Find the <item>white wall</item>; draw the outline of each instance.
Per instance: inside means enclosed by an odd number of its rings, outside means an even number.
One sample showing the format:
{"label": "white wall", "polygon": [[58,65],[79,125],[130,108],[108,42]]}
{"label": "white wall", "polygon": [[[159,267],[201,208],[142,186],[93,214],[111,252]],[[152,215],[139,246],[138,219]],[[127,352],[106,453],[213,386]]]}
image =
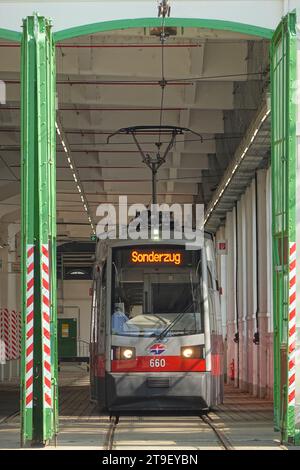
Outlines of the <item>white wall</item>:
{"label": "white wall", "polygon": [[[226,347],[227,381],[230,382],[230,365],[234,360],[235,372],[234,385],[257,396],[272,398],[273,389],[273,346],[271,314],[272,310],[271,241],[271,199],[270,170],[260,170],[257,174],[257,204],[254,178],[238,202],[237,207],[227,214],[225,226],[220,228],[216,235],[216,239],[226,239],[228,243],[228,255],[218,255],[218,267],[220,284],[222,288],[223,306],[223,313],[226,317]],[[259,345],[253,343],[254,334],[257,330],[256,315],[258,315],[258,320],[260,340]],[[239,343],[234,342],[234,335],[239,331]],[[257,226],[258,232],[256,238],[256,209],[257,211]]]}
{"label": "white wall", "polygon": [[[81,25],[104,21],[128,18],[157,17],[157,2],[153,0],[137,0],[133,1],[121,0],[67,1],[55,1],[45,0],[41,2],[14,2],[0,1],[0,27],[20,31],[22,18],[35,12],[53,19],[53,26],[55,31]],[[286,11],[291,10],[297,6],[300,12],[299,0],[189,0],[171,0],[171,16],[181,18],[192,18],[215,19],[239,22],[274,29],[280,21],[281,17]]]}

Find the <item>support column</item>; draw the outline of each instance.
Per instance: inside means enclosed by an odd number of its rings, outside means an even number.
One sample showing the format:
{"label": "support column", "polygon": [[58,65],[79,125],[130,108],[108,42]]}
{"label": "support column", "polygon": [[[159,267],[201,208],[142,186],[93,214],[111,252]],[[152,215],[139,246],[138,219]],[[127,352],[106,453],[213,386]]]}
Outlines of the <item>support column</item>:
{"label": "support column", "polygon": [[21,124],[22,134],[22,330],[22,363],[21,386],[22,444],[29,442],[33,444],[44,445],[57,433],[57,357],[56,334],[56,199],[55,113],[55,70],[54,59],[55,50],[49,21],[35,14],[23,20],[22,56],[21,69],[22,99],[21,104],[22,120]]}
{"label": "support column", "polygon": [[294,89],[296,80],[296,54],[297,42],[296,15],[293,11],[283,19],[273,36],[271,47],[272,122],[272,159],[273,253],[273,290],[274,300],[273,304],[274,318],[274,411],[276,427],[281,430],[283,442],[299,443],[300,435],[296,425],[296,389],[299,384],[296,366],[296,319],[298,315],[296,309],[297,295],[296,282],[297,257],[296,240],[296,169],[298,165],[296,151],[296,106]]}
{"label": "support column", "polygon": [[237,260],[236,215],[236,207],[229,213],[227,213],[226,226],[226,238],[228,242],[227,269],[226,273],[227,283],[226,308],[227,312],[227,383],[231,383],[238,387],[239,384],[239,356],[238,343],[234,341],[238,330],[237,313],[238,313],[237,298],[237,266],[236,262]]}
{"label": "support column", "polygon": [[[299,258],[300,236],[300,161],[300,42],[298,39],[297,44],[296,69],[296,75],[297,79],[295,84],[296,90],[295,96],[297,97],[297,106],[296,145],[296,156],[297,160],[296,169],[296,242],[298,248],[296,286],[296,293],[298,291],[296,309],[297,314],[296,317],[296,344],[295,367],[296,371],[300,371],[300,294],[300,267]],[[298,372],[295,377],[296,381],[295,400],[295,442],[298,446],[300,443],[300,373]],[[299,15],[297,19],[299,20]]]}
{"label": "support column", "polygon": [[257,220],[258,224],[257,237],[257,250],[258,258],[257,256],[258,294],[257,298],[258,302],[257,308],[258,314],[259,340],[259,344],[256,346],[258,350],[258,368],[257,372],[258,394],[259,398],[270,398],[269,392],[273,387],[271,386],[273,383],[271,376],[273,369],[270,365],[270,359],[273,355],[272,344],[272,335],[269,327],[270,321],[270,314],[271,310],[269,302],[271,297],[271,293],[268,289],[269,280],[272,270],[269,257],[270,257],[271,243],[269,231],[270,223],[269,209],[267,205],[268,193],[269,187],[267,183],[267,170],[263,169],[257,171]]}
{"label": "support column", "polygon": [[246,243],[247,239],[246,214],[246,201],[245,194],[243,194],[240,200],[237,204],[237,221],[238,253],[237,274],[238,278],[237,289],[238,317],[239,329],[238,327],[239,337],[238,345],[239,353],[239,388],[244,391],[248,391],[247,381],[248,371],[248,347],[247,338],[248,334],[247,321],[247,307],[248,295],[247,286],[248,280],[247,247]]}

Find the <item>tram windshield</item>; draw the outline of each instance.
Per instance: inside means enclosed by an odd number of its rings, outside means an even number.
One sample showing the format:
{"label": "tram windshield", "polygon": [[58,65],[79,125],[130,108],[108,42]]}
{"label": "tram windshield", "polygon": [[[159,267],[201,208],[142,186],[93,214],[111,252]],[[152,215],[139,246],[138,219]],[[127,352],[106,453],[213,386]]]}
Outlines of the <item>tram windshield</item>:
{"label": "tram windshield", "polygon": [[201,251],[186,251],[184,247],[164,246],[139,246],[132,248],[118,248],[113,250],[112,283],[111,327],[113,335],[156,337],[188,335],[201,333],[204,331],[201,289]]}

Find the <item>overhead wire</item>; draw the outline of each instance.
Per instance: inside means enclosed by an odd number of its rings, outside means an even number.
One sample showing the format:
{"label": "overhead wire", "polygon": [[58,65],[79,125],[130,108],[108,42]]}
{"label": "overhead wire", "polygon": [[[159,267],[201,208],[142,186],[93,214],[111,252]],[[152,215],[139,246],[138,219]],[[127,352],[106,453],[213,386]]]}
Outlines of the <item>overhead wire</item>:
{"label": "overhead wire", "polygon": [[[137,85],[141,84],[148,85],[154,84],[160,86],[160,80],[155,79],[127,80],[107,80],[103,79],[99,80],[76,80],[67,78],[65,79],[58,79],[56,82],[57,85],[122,85]],[[268,77],[270,71],[266,70],[265,71],[255,72],[238,73],[215,75],[208,75],[191,77],[173,78],[168,78],[167,81],[168,85],[179,84],[189,82],[202,81],[215,79],[230,78],[238,77],[259,76]],[[12,78],[6,78],[5,81],[8,84],[19,84],[21,80]]]}
{"label": "overhead wire", "polygon": [[[160,87],[161,85],[161,93],[160,110],[159,125],[162,126],[163,120],[163,114],[164,104],[165,92],[166,80],[165,82],[164,63],[164,57],[165,35],[165,18],[163,15],[162,20],[162,31],[160,36],[161,44],[161,77],[162,75]],[[161,143],[161,130],[160,128],[159,135],[158,150]]]}
{"label": "overhead wire", "polygon": [[[180,142],[186,143],[191,142],[202,142],[207,141],[224,140],[238,139],[242,137],[243,133],[238,135],[226,136],[227,137],[220,136],[216,136],[207,138],[197,139],[176,139],[177,143]],[[82,145],[80,146],[89,145],[109,145],[106,141],[102,142],[97,142],[75,143],[69,143],[71,144],[69,145],[76,146]],[[133,143],[131,142],[115,142],[111,145],[133,145]],[[143,141],[145,142],[138,142],[143,145],[144,144],[153,144],[156,142],[152,141],[147,141],[149,142]],[[168,141],[161,141],[162,144],[166,143],[166,144],[170,142]]]}
{"label": "overhead wire", "polygon": [[[165,50],[164,52],[166,36],[165,35],[165,18],[163,15],[162,20],[161,47],[161,80],[160,82],[149,80],[148,83],[156,83],[160,84],[161,88],[161,98],[160,103],[159,118],[160,126],[162,125],[164,116],[164,106],[166,86],[168,82],[165,77]],[[261,78],[266,77],[266,72],[262,72],[231,74],[202,77],[180,78],[176,79],[176,82],[197,81],[210,79],[217,78],[228,78],[255,75],[260,75]],[[218,137],[222,140],[238,139],[241,136],[232,136],[230,137]],[[161,141],[163,133],[160,129],[159,134],[159,144],[168,143],[165,141]],[[99,142],[95,143],[78,144],[78,142],[70,145],[89,145],[104,144]],[[102,84],[109,83],[124,83],[124,81],[101,81]],[[185,142],[199,142],[201,139],[189,139]],[[170,178],[176,180],[189,179],[194,177],[184,177],[180,178]],[[133,145],[128,142],[124,143],[119,142],[115,145]],[[139,81],[125,81],[125,83],[139,83]],[[216,137],[212,138],[203,139],[204,141],[215,140]],[[146,144],[151,144],[151,142],[142,142]],[[15,174],[14,175],[10,169],[12,175],[17,178]],[[162,178],[158,181],[162,181],[165,179]],[[207,175],[206,178],[213,177]],[[170,79],[171,82],[175,80]],[[74,111],[78,111],[75,108]],[[184,140],[179,140],[184,142]]]}

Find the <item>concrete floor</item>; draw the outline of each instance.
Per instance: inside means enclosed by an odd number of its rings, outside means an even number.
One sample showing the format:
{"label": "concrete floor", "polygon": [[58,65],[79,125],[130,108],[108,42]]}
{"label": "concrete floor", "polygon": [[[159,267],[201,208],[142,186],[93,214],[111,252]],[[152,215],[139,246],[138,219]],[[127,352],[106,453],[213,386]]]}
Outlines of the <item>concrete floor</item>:
{"label": "concrete floor", "polygon": [[[213,430],[197,416],[164,416],[160,414],[156,416],[121,416],[115,430],[112,449],[121,450],[139,449],[154,450],[161,449],[170,450],[222,450],[219,440]],[[89,377],[85,366],[70,365],[62,368],[60,375],[60,430],[56,447],[52,445],[47,449],[105,449],[107,445],[107,438],[110,425],[109,415],[100,415],[95,406],[89,400]],[[226,387],[225,403],[209,414],[212,422],[226,437],[234,449],[241,450],[257,449],[264,450],[284,450],[285,446],[280,446],[280,434],[273,431],[272,402],[256,399],[231,387]],[[7,416],[18,410],[18,389],[16,385],[0,387],[1,408],[0,431],[0,449],[18,449],[20,440],[19,415],[5,419],[3,415]]]}

